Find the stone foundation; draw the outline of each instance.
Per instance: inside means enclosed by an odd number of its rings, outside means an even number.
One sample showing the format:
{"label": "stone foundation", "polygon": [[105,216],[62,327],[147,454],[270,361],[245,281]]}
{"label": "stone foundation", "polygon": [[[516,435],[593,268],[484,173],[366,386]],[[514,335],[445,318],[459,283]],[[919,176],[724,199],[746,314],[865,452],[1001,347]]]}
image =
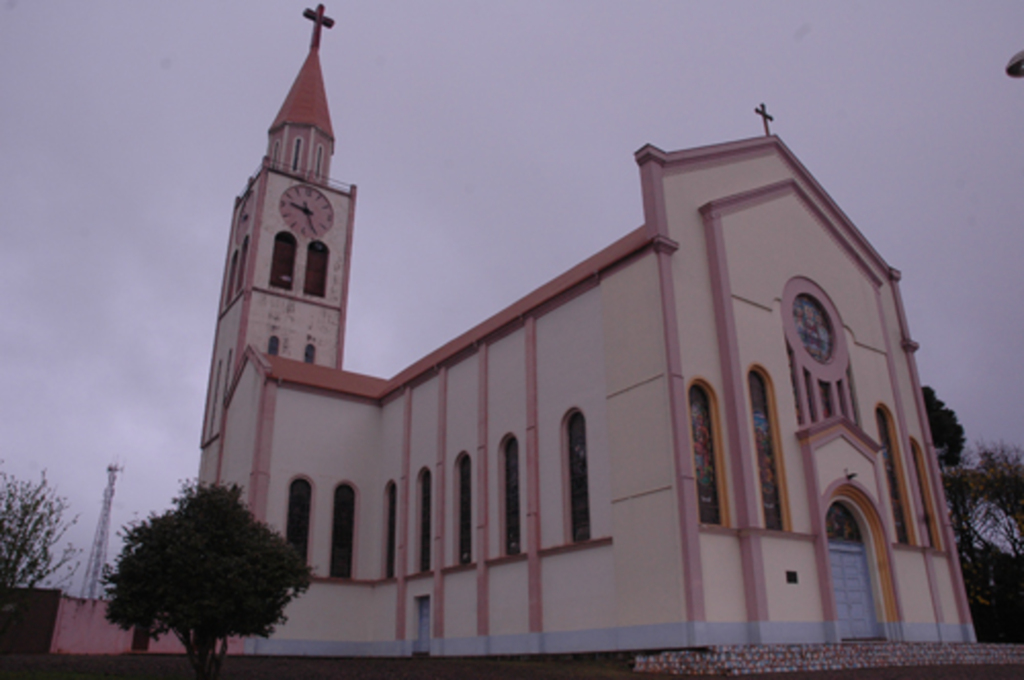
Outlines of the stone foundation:
{"label": "stone foundation", "polygon": [[742,675],[773,672],[820,671],[908,666],[1024,664],[1024,645],[961,643],[926,643],[865,642],[861,643],[827,644],[714,646],[635,657],[635,672],[664,673],[680,675]]}

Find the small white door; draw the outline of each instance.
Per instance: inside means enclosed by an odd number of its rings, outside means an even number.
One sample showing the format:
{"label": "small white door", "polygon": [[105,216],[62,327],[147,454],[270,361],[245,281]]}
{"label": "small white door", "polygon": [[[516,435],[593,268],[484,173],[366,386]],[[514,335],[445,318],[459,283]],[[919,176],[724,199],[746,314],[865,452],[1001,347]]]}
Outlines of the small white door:
{"label": "small white door", "polygon": [[425,654],[430,652],[430,600],[429,596],[416,597],[418,622],[417,635],[413,645],[413,653],[420,654]]}
{"label": "small white door", "polygon": [[861,543],[842,541],[829,541],[830,559],[835,597],[842,639],[873,638],[878,636],[878,629],[870,582],[865,546]]}

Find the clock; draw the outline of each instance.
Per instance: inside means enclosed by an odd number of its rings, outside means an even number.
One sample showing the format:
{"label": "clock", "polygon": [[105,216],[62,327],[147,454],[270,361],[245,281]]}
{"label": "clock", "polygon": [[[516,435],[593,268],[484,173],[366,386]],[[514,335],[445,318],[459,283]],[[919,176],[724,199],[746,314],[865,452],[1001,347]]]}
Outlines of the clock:
{"label": "clock", "polygon": [[285,222],[294,233],[307,237],[314,238],[322,237],[333,225],[334,215],[333,208],[327,197],[317,190],[311,187],[303,185],[295,185],[286,190],[281,196],[279,203],[280,213]]}
{"label": "clock", "polygon": [[253,193],[249,192],[244,198],[237,213],[236,222],[236,243],[241,243],[248,230],[252,221]]}

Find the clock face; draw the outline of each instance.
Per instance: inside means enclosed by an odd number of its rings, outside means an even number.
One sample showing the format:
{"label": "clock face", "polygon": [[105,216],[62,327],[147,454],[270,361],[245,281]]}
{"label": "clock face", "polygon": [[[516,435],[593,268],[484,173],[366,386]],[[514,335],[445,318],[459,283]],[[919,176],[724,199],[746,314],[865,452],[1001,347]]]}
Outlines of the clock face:
{"label": "clock face", "polygon": [[285,222],[294,233],[307,237],[314,238],[322,237],[333,225],[334,213],[329,200],[320,192],[310,187],[302,185],[295,185],[284,192],[281,196],[279,203],[280,213]]}
{"label": "clock face", "polygon": [[241,243],[245,236],[248,232],[252,222],[253,196],[252,191],[245,196],[237,213],[235,238],[236,236],[236,243]]}

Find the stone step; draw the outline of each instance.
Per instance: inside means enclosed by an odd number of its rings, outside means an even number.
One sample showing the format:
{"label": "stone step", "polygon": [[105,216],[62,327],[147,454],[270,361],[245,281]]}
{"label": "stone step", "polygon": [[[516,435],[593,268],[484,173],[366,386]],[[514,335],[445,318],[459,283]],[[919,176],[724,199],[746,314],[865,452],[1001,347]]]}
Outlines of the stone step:
{"label": "stone step", "polygon": [[634,667],[635,672],[664,673],[680,675],[741,675],[774,672],[819,671],[909,666],[999,664],[1024,664],[1024,645],[961,643],[852,642],[837,644],[808,644],[713,646],[636,656]]}

